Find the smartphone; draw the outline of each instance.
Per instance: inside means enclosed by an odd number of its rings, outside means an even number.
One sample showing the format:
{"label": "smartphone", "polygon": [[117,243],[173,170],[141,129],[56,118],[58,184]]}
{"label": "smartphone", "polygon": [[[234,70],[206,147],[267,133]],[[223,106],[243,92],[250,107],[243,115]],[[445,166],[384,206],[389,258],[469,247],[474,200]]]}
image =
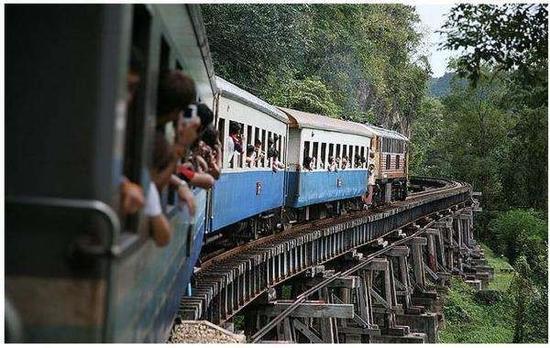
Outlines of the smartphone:
{"label": "smartphone", "polygon": [[197,117],[197,105],[191,104],[184,110],[183,117],[184,121],[189,121]]}

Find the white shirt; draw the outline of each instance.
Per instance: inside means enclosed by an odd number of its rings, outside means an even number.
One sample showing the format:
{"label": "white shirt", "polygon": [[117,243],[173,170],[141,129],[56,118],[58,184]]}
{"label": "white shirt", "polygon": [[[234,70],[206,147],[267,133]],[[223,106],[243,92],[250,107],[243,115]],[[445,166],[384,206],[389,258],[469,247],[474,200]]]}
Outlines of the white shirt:
{"label": "white shirt", "polygon": [[[375,177],[375,171],[376,167],[375,167],[374,167],[372,171],[369,175],[368,180],[368,185],[374,185],[376,184]],[[367,170],[370,166],[370,164],[373,164],[375,166],[375,158],[370,158],[370,155],[367,162]]]}
{"label": "white shirt", "polygon": [[224,155],[224,168],[229,168],[230,161],[232,160],[234,153],[234,143],[233,139],[229,136],[225,139],[225,145],[224,150],[225,148]]}
{"label": "white shirt", "polygon": [[161,215],[162,211],[159,194],[156,185],[151,181],[147,197],[146,203],[144,209],[144,213],[146,216],[153,217]]}

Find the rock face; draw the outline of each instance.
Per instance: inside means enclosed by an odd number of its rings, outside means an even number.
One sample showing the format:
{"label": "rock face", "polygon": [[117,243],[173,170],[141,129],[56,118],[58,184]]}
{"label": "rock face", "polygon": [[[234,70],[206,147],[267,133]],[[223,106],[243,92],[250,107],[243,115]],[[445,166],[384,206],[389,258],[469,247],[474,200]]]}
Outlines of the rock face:
{"label": "rock face", "polygon": [[477,303],[488,305],[494,304],[502,300],[502,295],[500,291],[491,289],[486,289],[476,292],[474,298]]}
{"label": "rock face", "polygon": [[244,335],[240,335],[232,333],[207,321],[183,321],[179,324],[175,325],[172,331],[171,336],[168,342],[171,343],[246,343],[246,339]]}

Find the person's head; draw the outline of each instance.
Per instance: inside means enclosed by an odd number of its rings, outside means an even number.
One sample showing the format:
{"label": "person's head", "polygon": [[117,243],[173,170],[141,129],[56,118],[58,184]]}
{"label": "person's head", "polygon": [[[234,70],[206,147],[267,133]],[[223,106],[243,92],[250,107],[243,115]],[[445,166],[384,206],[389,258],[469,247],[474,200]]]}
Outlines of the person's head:
{"label": "person's head", "polygon": [[334,157],[333,156],[329,156],[328,161],[328,162],[332,164],[334,161]]}
{"label": "person's head", "polygon": [[199,134],[198,130],[201,124],[200,119],[193,114],[193,110],[197,107],[194,105],[189,105],[185,112],[180,112],[178,116],[177,124],[176,128],[177,132],[177,142],[183,146],[188,147],[192,144],[197,140]]}
{"label": "person's head", "polygon": [[206,144],[212,148],[216,145],[219,137],[219,133],[217,129],[212,125],[210,125],[206,127],[202,133],[201,138]]}
{"label": "person's head", "polygon": [[172,148],[168,143],[163,134],[159,132],[155,132],[155,135],[153,145],[153,153],[151,173],[152,179],[160,191],[169,183],[171,174],[174,172],[176,163],[174,153]]}
{"label": "person's head", "polygon": [[197,114],[201,121],[201,125],[199,131],[200,132],[204,131],[208,127],[210,126],[214,119],[214,115],[212,111],[206,104],[202,103],[201,103],[197,105]]}
{"label": "person's head", "polygon": [[241,127],[238,123],[234,122],[231,122],[230,125],[229,130],[229,134],[230,136],[239,135],[241,131]]}
{"label": "person's head", "polygon": [[127,105],[131,104],[134,98],[141,80],[141,76],[145,70],[145,66],[143,56],[141,52],[137,47],[133,46],[131,50],[130,64],[127,76],[127,88],[128,92],[127,97]]}
{"label": "person's head", "polygon": [[262,141],[258,138],[256,138],[254,143],[254,147],[259,148],[261,148],[262,144]]}
{"label": "person's head", "polygon": [[251,157],[255,150],[255,147],[253,145],[249,144],[248,146],[247,144],[246,156]]}
{"label": "person's head", "polygon": [[274,139],[271,137],[269,137],[268,140],[268,145],[270,148],[273,144],[274,146]]}
{"label": "person's head", "polygon": [[375,155],[374,152],[370,152],[369,157],[372,159],[374,159]]}
{"label": "person's head", "polygon": [[178,70],[171,70],[160,73],[159,82],[157,104],[157,126],[172,121],[176,121],[180,112],[186,110],[188,106],[196,100],[196,95],[195,84],[193,79]]}

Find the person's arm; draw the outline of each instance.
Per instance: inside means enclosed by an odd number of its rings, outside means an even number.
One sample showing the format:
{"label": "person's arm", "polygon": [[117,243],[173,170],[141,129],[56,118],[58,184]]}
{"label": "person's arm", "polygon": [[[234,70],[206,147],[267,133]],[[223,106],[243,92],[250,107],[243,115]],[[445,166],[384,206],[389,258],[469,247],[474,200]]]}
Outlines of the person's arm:
{"label": "person's arm", "polygon": [[125,177],[122,177],[120,188],[120,204],[122,212],[124,215],[136,213],[140,208],[142,208],[145,202],[145,199],[142,188]]}
{"label": "person's arm", "polygon": [[178,195],[181,201],[188,205],[190,214],[194,216],[196,209],[196,205],[194,197],[192,192],[187,183],[183,180],[179,179],[176,175],[172,175],[170,179],[171,184],[176,186]]}
{"label": "person's arm", "polygon": [[219,146],[215,145],[214,149],[216,154],[215,153],[215,157],[212,153],[211,156],[209,164],[209,174],[212,175],[215,180],[218,180],[221,174],[221,151]]}
{"label": "person's arm", "polygon": [[196,154],[195,159],[196,160],[198,165],[197,172],[200,173],[207,172],[208,170],[208,165],[202,156]]}
{"label": "person's arm", "polygon": [[166,245],[170,242],[172,234],[171,227],[167,219],[164,215],[165,214],[161,214],[156,216],[150,217],[150,219],[152,230],[152,236],[157,246],[162,247]]}
{"label": "person's arm", "polygon": [[215,181],[213,177],[210,174],[206,173],[196,173],[190,181],[192,185],[206,189],[210,188],[214,185]]}

